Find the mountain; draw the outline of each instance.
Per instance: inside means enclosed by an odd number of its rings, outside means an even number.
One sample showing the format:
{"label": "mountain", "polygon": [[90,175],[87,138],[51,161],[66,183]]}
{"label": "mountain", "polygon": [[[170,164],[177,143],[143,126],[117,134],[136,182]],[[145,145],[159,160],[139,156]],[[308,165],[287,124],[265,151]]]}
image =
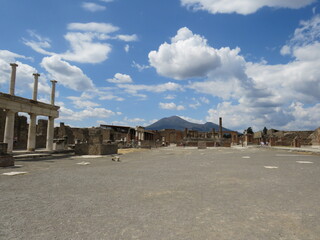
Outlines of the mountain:
{"label": "mountain", "polygon": [[[212,131],[213,127],[217,132],[219,129],[219,125],[211,122],[208,122],[204,124],[191,123],[177,116],[171,116],[173,117],[163,118],[152,124],[146,127],[147,130],[157,130],[168,129],[185,130],[183,129],[187,128],[190,130],[195,130],[203,132],[207,132]],[[224,128],[223,127],[223,131],[232,131],[232,130]]]}

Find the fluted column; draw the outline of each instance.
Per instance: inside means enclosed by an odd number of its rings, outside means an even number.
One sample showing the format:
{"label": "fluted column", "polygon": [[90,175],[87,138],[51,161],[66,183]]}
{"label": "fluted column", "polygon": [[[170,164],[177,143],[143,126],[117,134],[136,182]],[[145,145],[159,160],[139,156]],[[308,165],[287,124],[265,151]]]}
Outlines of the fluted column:
{"label": "fluted column", "polygon": [[11,111],[12,110],[7,110],[6,115],[5,129],[4,134],[4,143],[6,143],[8,144],[7,148],[7,152],[10,153],[12,152],[13,148],[14,129],[15,112]]}
{"label": "fluted column", "polygon": [[51,98],[51,104],[54,105],[55,101],[55,90],[57,81],[55,80],[51,80],[52,85]]}
{"label": "fluted column", "polygon": [[33,96],[33,100],[36,101],[37,101],[38,85],[38,77],[41,75],[37,73],[35,73],[33,74],[34,78],[34,83]]}
{"label": "fluted column", "polygon": [[27,150],[30,151],[35,151],[36,143],[36,114],[28,114],[30,115],[30,119],[28,133]]}
{"label": "fluted column", "polygon": [[16,67],[19,66],[15,63],[10,63],[10,65],[12,69],[11,74],[10,89],[10,95],[14,95],[15,91],[15,87],[16,75]]}

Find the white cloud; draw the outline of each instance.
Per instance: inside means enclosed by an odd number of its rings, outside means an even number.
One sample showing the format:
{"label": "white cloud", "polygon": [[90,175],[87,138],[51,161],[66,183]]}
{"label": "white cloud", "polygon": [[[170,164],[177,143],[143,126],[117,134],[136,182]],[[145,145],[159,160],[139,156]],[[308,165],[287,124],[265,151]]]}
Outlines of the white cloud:
{"label": "white cloud", "polygon": [[140,72],[151,67],[152,66],[147,65],[143,65],[139,64],[134,61],[133,60],[132,67],[137,68],[139,72]]}
{"label": "white cloud", "polygon": [[134,35],[118,35],[114,38],[117,39],[127,42],[138,41],[138,38],[136,34],[132,34]]}
{"label": "white cloud", "polygon": [[78,31],[93,32],[102,33],[106,33],[106,34],[115,32],[119,30],[119,27],[113,25],[108,23],[88,22],[90,23],[78,23],[74,22],[76,23],[71,23],[67,25],[67,29],[69,30]]}
{"label": "white cloud", "polygon": [[140,123],[145,122],[145,119],[139,118],[133,118],[131,119],[127,117],[125,117],[124,120],[125,122],[136,123]]}
{"label": "white cloud", "polygon": [[117,73],[113,76],[115,77],[111,79],[107,79],[108,82],[113,83],[119,84],[124,83],[131,83],[133,82],[131,77],[130,76],[126,74]]}
{"label": "white cloud", "polygon": [[200,106],[201,106],[200,102],[198,101],[194,102],[196,103],[189,104],[189,108],[190,107],[194,109],[196,109]]}
{"label": "white cloud", "polygon": [[185,27],[178,30],[177,35],[171,39],[171,44],[164,43],[159,47],[158,51],[151,51],[149,54],[149,59],[150,65],[156,68],[158,74],[178,80],[197,77],[204,77],[211,70],[221,65],[220,58],[218,55],[216,50],[207,44],[207,40],[200,36],[192,33],[188,28]]}
{"label": "white cloud", "polygon": [[[298,101],[308,105],[303,105],[302,108],[309,113],[306,108],[314,109],[315,104],[320,103],[320,26],[320,16],[315,16],[311,20],[302,22],[291,40],[287,44],[288,48],[282,52],[290,51],[294,60],[286,64],[270,65],[266,62],[253,63],[247,62],[240,54],[240,48],[232,49],[226,48],[215,49],[209,46],[205,38],[194,34],[189,30],[185,28],[179,30],[176,36],[172,38],[171,44],[165,43],[160,46],[158,52],[150,52],[149,57],[150,63],[160,75],[177,79],[183,79],[197,76],[203,79],[189,81],[187,87],[198,92],[222,98],[224,101],[215,108],[210,110],[208,118],[217,115],[225,116],[227,127],[239,130],[246,127],[250,123],[257,128],[262,128],[266,125],[281,128],[288,128],[288,123],[296,123],[297,113],[287,108],[293,103]],[[214,53],[214,61],[210,61],[211,65],[204,61],[193,70],[185,66],[194,62],[201,50],[194,54],[191,48],[202,49],[205,55],[209,53]],[[196,109],[201,103],[209,103],[208,99],[199,99],[189,106]],[[161,108],[175,109],[176,105],[172,103],[167,104],[161,103]],[[308,123],[299,126],[293,125],[298,129],[312,126]],[[175,45],[180,42],[185,44],[184,51]],[[319,123],[314,122],[312,128],[316,128]]]}
{"label": "white cloud", "polygon": [[291,54],[296,56],[296,51],[300,49],[309,45],[312,45],[319,42],[320,38],[320,16],[319,14],[314,16],[314,17],[307,21],[301,21],[300,23],[300,27],[295,30],[293,37],[289,40],[287,44],[282,47],[281,52],[282,55],[289,55]]}
{"label": "white cloud", "polygon": [[125,52],[127,52],[128,53],[130,49],[130,47],[127,43],[124,48]]}
{"label": "white cloud", "polygon": [[238,0],[180,0],[183,7],[184,6],[190,8],[196,11],[199,10],[204,10],[209,12],[213,14],[222,13],[236,13],[245,15],[254,13],[263,7],[283,8],[287,8],[296,9],[304,7],[316,1],[317,0],[265,0],[261,1],[257,0],[248,0],[244,1]]}
{"label": "white cloud", "polygon": [[108,57],[108,56],[111,51],[111,45],[107,44],[108,43],[94,42],[95,38],[96,40],[97,35],[92,33],[88,33],[70,32],[65,35],[65,39],[70,43],[71,49],[64,53],[59,55],[66,60],[69,60],[82,63],[97,63],[105,61]]}
{"label": "white cloud", "polygon": [[208,99],[205,97],[200,97],[200,101],[203,103],[208,104],[210,103],[209,99]]}
{"label": "white cloud", "polygon": [[69,96],[70,97],[66,97],[71,100],[72,100],[72,102],[75,108],[79,109],[92,108],[100,106],[101,105],[97,103],[92,101],[86,100],[86,98],[82,96],[81,97]]}
{"label": "white cloud", "polygon": [[[70,43],[70,49],[63,53],[55,53],[48,50],[51,46],[49,39],[40,36],[33,31],[29,31],[30,36],[34,39],[30,40],[23,39],[24,44],[30,47],[37,52],[49,56],[57,55],[66,60],[83,63],[99,63],[107,60],[112,49],[111,44],[104,42],[109,39],[115,39],[128,42],[131,41],[137,41],[138,39],[136,34],[130,35],[124,35],[110,36],[109,34],[113,33],[119,30],[119,27],[113,25],[108,23],[91,22],[87,23],[79,23],[75,22],[67,25],[68,30],[72,31],[65,34],[64,39]],[[129,46],[127,46],[125,51],[129,51]]]}
{"label": "white cloud", "polygon": [[169,103],[164,103],[160,102],[159,105],[159,106],[161,109],[172,110],[179,110],[177,111],[185,110],[185,107],[182,105],[177,105],[174,103],[173,102]]}
{"label": "white cloud", "polygon": [[184,116],[178,116],[181,118],[187,121],[194,123],[200,124],[204,124],[205,122],[202,120],[200,120]]}
{"label": "white cloud", "polygon": [[116,114],[112,111],[104,108],[92,108],[90,107],[78,112],[76,112],[63,106],[61,106],[60,109],[60,114],[61,112],[59,119],[62,120],[82,121],[87,118],[108,118],[113,116]]}
{"label": "white cloud", "polygon": [[175,99],[176,97],[176,96],[171,94],[166,96],[165,95],[164,99],[171,100]]}
{"label": "white cloud", "polygon": [[[30,65],[17,60],[18,59],[33,60],[32,58],[8,51],[9,50],[0,50],[0,77],[1,75],[0,82],[2,88],[1,84],[10,86],[9,85],[11,73],[11,68],[10,63],[17,63],[18,65],[16,75],[16,83],[15,94],[17,95],[25,93],[30,91],[30,98],[32,95],[33,86],[34,80],[33,73],[38,73],[37,69]],[[41,73],[38,84],[38,99],[45,96],[39,96],[42,94],[47,95],[51,95],[51,86],[49,86],[48,81],[46,74]]]}
{"label": "white cloud", "polygon": [[44,57],[41,63],[41,66],[49,73],[52,78],[56,80],[62,85],[68,88],[78,91],[83,91],[94,88],[94,85],[91,79],[84,74],[81,69],[73,65],[71,65],[67,62],[62,60],[61,57],[57,56],[53,56],[49,57]]}
{"label": "white cloud", "polygon": [[117,85],[118,87],[123,89],[127,92],[131,94],[136,95],[139,91],[143,91],[159,93],[169,91],[182,91],[183,89],[184,88],[180,85],[176,83],[170,82],[167,83],[155,85],[143,85],[125,84],[119,84]]}
{"label": "white cloud", "polygon": [[83,8],[88,11],[92,12],[103,11],[107,8],[106,7],[92,2],[83,2],[82,4],[82,8]]}

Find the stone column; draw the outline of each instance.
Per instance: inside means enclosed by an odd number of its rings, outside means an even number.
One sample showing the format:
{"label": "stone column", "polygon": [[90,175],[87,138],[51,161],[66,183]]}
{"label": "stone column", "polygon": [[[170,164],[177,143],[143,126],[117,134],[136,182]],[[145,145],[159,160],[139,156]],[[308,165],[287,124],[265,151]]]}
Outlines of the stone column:
{"label": "stone column", "polygon": [[54,130],[54,117],[49,117],[48,119],[47,134],[46,145],[46,149],[47,151],[51,151],[53,150],[53,146]]}
{"label": "stone column", "polygon": [[219,121],[219,133],[221,140],[223,136],[222,133],[222,119],[220,116]]}
{"label": "stone column", "polygon": [[33,96],[33,100],[36,101],[37,101],[38,85],[38,77],[41,75],[37,73],[35,73],[33,74],[34,78],[34,83]]}
{"label": "stone column", "polygon": [[30,113],[30,120],[28,132],[27,150],[30,151],[35,151],[36,143],[36,114],[34,114]]}
{"label": "stone column", "polygon": [[54,105],[55,101],[55,86],[57,82],[56,80],[51,80],[52,85],[51,100],[51,105]]}
{"label": "stone column", "polygon": [[[11,75],[10,90],[10,95],[14,95],[15,89],[16,73],[16,68],[18,65],[14,63],[10,63],[10,65],[12,68]],[[8,148],[9,150],[9,145]]]}
{"label": "stone column", "polygon": [[15,116],[15,112],[11,111],[12,110],[7,110],[6,115],[6,119],[4,135],[4,143],[6,143],[8,144],[7,148],[7,152],[10,153],[12,152],[13,148],[14,130],[14,124]]}

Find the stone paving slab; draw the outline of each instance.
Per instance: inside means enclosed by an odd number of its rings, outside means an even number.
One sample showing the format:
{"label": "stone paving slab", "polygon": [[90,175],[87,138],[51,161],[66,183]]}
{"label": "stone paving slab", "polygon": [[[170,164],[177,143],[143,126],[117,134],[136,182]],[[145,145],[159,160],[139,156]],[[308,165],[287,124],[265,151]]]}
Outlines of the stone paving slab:
{"label": "stone paving slab", "polygon": [[[264,240],[280,239],[284,240],[319,239],[320,233],[319,223],[320,217],[319,201],[320,197],[320,157],[316,155],[308,155],[275,149],[257,148],[235,149],[229,148],[193,149],[169,147],[130,153],[121,156],[121,162],[113,162],[111,156],[100,158],[84,158],[88,165],[78,165],[85,160],[77,157],[36,161],[17,161],[16,165],[23,165],[18,169],[0,169],[0,239],[130,239],[155,240],[162,239],[177,240],[200,239],[239,240],[255,239]],[[10,171],[28,172],[26,175],[6,176],[1,174]],[[307,161],[313,164],[302,163]]]}

